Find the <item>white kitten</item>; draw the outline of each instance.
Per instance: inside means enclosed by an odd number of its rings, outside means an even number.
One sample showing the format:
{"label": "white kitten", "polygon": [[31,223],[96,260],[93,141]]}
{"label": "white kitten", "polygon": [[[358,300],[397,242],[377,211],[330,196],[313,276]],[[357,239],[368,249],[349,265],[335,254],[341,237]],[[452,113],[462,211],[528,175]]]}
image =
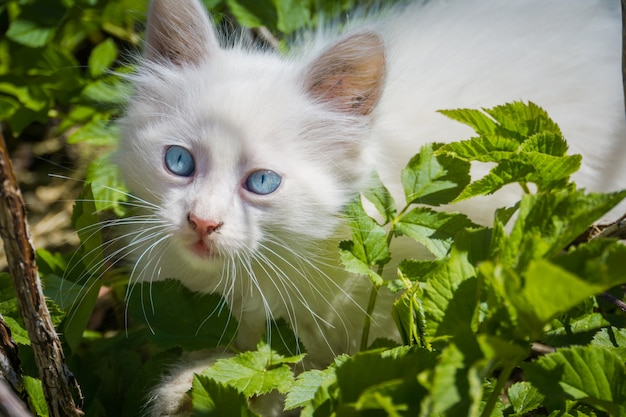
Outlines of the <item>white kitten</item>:
{"label": "white kitten", "polygon": [[[487,107],[515,100],[531,100],[545,108],[561,127],[573,153],[583,153],[583,167],[574,179],[581,186],[601,192],[626,187],[626,132],[620,70],[621,55],[619,5],[618,0],[480,0],[434,1],[412,5],[400,12],[366,22],[340,36],[334,28],[317,33],[291,57],[238,45],[222,49],[199,0],[153,0],[150,9],[145,55],[135,77],[136,91],[122,124],[123,134],[116,160],[132,193],[154,205],[150,218],[130,246],[137,263],[134,279],[149,281],[174,277],[194,291],[222,293],[240,324],[235,345],[240,349],[253,349],[271,319],[287,319],[308,351],[308,366],[325,366],[336,354],[356,351],[370,288],[367,278],[350,276],[339,268],[337,242],[348,236],[342,225],[342,207],[366,186],[373,169],[402,201],[399,172],[424,143],[468,138],[471,131],[435,112],[443,108]],[[489,198],[475,199],[457,207],[476,221],[489,224],[494,209],[517,200],[516,189],[506,189]],[[388,310],[391,296],[387,293],[378,304],[372,337],[397,337]],[[176,412],[179,398],[163,397],[154,406],[165,414]]]}

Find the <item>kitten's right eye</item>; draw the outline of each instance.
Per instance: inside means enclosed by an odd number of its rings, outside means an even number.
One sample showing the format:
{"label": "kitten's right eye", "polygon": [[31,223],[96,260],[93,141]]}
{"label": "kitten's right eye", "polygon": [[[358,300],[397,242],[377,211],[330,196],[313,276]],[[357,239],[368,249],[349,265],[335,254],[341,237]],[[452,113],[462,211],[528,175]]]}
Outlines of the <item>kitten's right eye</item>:
{"label": "kitten's right eye", "polygon": [[165,152],[164,162],[168,170],[173,174],[177,176],[188,177],[192,175],[195,171],[195,163],[192,155],[188,150],[180,146],[172,145],[167,148]]}

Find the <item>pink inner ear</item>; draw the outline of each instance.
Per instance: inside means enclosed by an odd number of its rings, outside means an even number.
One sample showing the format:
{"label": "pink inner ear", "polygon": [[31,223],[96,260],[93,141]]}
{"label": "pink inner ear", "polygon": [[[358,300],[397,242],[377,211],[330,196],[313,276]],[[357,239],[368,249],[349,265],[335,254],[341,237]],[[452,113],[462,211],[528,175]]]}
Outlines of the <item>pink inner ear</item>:
{"label": "pink inner ear", "polygon": [[306,87],[310,94],[314,97],[328,103],[339,111],[361,115],[367,115],[372,112],[379,100],[382,93],[385,73],[385,64],[384,45],[380,36],[374,33],[368,32],[353,35],[337,43],[318,57],[305,76]]}
{"label": "pink inner ear", "polygon": [[187,65],[196,65],[205,60],[219,48],[219,43],[214,33],[205,8],[198,0],[152,0],[148,16],[145,49],[145,55],[148,60],[170,62],[180,66]]}

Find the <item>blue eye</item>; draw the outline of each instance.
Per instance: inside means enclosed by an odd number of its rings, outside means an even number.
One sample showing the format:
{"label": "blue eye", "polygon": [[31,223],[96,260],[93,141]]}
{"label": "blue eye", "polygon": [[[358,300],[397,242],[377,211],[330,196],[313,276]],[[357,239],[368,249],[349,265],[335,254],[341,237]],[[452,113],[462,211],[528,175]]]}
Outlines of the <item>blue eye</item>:
{"label": "blue eye", "polygon": [[173,145],[168,147],[165,153],[164,161],[167,168],[171,173],[177,176],[188,177],[192,175],[195,171],[195,163],[192,155],[188,150],[180,146]]}
{"label": "blue eye", "polygon": [[270,170],[259,170],[250,174],[246,180],[246,188],[253,193],[261,195],[266,195],[275,191],[279,186],[282,179],[280,175]]}

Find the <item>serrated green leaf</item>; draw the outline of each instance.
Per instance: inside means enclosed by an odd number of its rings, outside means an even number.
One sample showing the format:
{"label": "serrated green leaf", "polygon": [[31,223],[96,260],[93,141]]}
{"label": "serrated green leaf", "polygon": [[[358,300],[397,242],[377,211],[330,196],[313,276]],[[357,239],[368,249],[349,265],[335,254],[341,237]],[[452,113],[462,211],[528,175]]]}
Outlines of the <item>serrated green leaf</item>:
{"label": "serrated green leaf", "polygon": [[587,298],[610,288],[611,284],[591,283],[544,259],[538,259],[530,262],[522,278],[509,267],[503,264],[493,265],[489,261],[480,265],[481,274],[500,294],[504,303],[510,310],[512,317],[520,331],[518,337],[526,335],[532,339],[539,337],[542,333],[545,325],[557,316],[566,312]]}
{"label": "serrated green leaf", "polygon": [[522,416],[542,406],[545,398],[533,385],[525,381],[521,381],[510,386],[507,391],[507,395],[510,402],[516,415]]}
{"label": "serrated green leaf", "polygon": [[[323,393],[328,386],[336,382],[336,376],[334,367],[330,367],[324,370],[312,370],[304,372],[298,375],[293,385],[287,394],[285,405],[285,410],[290,410],[311,405],[318,394]],[[329,398],[326,392],[325,398]]]}
{"label": "serrated green leaf", "polygon": [[422,347],[428,347],[429,345],[425,337],[425,319],[421,301],[422,295],[420,284],[414,284],[400,295],[400,297],[394,301],[392,311],[392,316],[400,333],[403,344],[412,346],[415,345]]}
{"label": "serrated green leaf", "polygon": [[[348,219],[348,223],[351,228],[353,240],[351,244],[345,243],[342,244],[342,250],[351,252],[352,256],[368,266],[383,265],[389,262],[390,256],[387,241],[387,232],[370,217],[366,213],[363,208],[360,199],[356,199],[346,208],[346,215]],[[354,266],[358,269],[360,267]]]}
{"label": "serrated green leaf", "polygon": [[537,152],[543,154],[559,157],[561,156],[565,156],[568,150],[568,146],[566,141],[559,133],[552,131],[542,131],[530,137],[521,144],[518,149],[521,152]]}
{"label": "serrated green leaf", "polygon": [[194,375],[191,392],[193,410],[191,415],[194,417],[252,417],[257,416],[249,409],[247,398],[231,386],[221,384],[205,375]]}
{"label": "serrated green leaf", "polygon": [[472,109],[452,109],[450,110],[439,110],[440,113],[450,118],[450,119],[458,121],[471,127],[478,133],[485,136],[489,136],[495,133],[497,125],[494,120],[480,110]]}
{"label": "serrated green leaf", "polygon": [[24,388],[28,394],[29,407],[37,416],[42,417],[48,417],[48,408],[43,389],[41,381],[38,379],[33,378],[29,376],[24,376],[23,381]]}
{"label": "serrated green leaf", "polygon": [[577,400],[614,415],[622,415],[626,410],[624,406],[626,402],[626,367],[621,359],[608,349],[596,346],[589,346],[581,347],[577,346],[570,348],[564,348],[530,363],[524,363],[522,366],[529,382],[538,388],[541,393],[553,399],[568,400]]}
{"label": "serrated green leaf", "polygon": [[1,316],[2,318],[9,327],[11,331],[11,336],[15,343],[28,346],[30,345],[30,341],[29,336],[27,331],[18,321],[11,317],[3,314]]}
{"label": "serrated green leaf", "polygon": [[591,343],[591,345],[603,347],[611,349],[611,351],[617,355],[626,363],[626,329],[624,328],[609,327],[599,331],[594,337]]}
{"label": "serrated green leaf", "polygon": [[121,178],[121,175],[117,167],[110,162],[110,154],[104,154],[99,158],[90,163],[86,171],[86,181],[91,183],[95,204],[98,211],[112,210],[119,216],[123,216],[126,212],[126,206],[124,203],[128,200],[129,196],[128,192]]}
{"label": "serrated green leaf", "polygon": [[464,215],[455,213],[438,212],[426,207],[416,207],[404,215],[394,224],[393,229],[395,233],[405,235],[410,237],[422,244],[434,255],[439,258],[445,256],[448,252],[452,244],[455,235],[466,228],[474,226],[472,222]]}
{"label": "serrated green leaf", "polygon": [[442,261],[440,260],[424,260],[406,259],[401,261],[398,268],[404,277],[412,281],[419,281],[423,282],[423,278],[426,276],[440,265]]}
{"label": "serrated green leaf", "polygon": [[[575,317],[570,309],[567,314],[560,316],[550,323],[551,329],[545,332],[544,341],[551,346],[557,347],[570,346],[576,344],[587,344],[599,330],[610,325],[610,322],[600,313],[591,313],[585,314],[580,317]],[[590,304],[593,304],[593,299],[589,298]]]}
{"label": "serrated green leaf", "polygon": [[248,397],[265,394],[275,390],[281,393],[287,393],[294,382],[294,374],[288,364],[293,362],[295,358],[286,358],[271,350],[267,344],[259,344],[257,351],[244,352],[233,358],[219,360],[203,374],[218,382],[231,386]]}
{"label": "serrated green leaf", "polygon": [[517,154],[506,160],[501,162],[483,177],[467,186],[455,201],[461,201],[475,196],[492,194],[506,185],[514,183],[535,183],[539,190],[549,190],[553,188],[562,188],[566,185],[570,175],[579,169],[581,161],[580,155],[557,157],[537,152],[527,152]]}
{"label": "serrated green leaf", "polygon": [[92,51],[88,61],[89,70],[92,77],[96,77],[101,75],[106,72],[108,68],[112,65],[117,57],[118,52],[117,47],[112,38],[109,38],[97,45]]}
{"label": "serrated green leaf", "polygon": [[383,279],[379,274],[372,270],[370,265],[366,264],[363,260],[360,259],[354,254],[360,252],[355,249],[355,245],[353,241],[342,241],[339,246],[340,248],[340,258],[345,269],[350,272],[356,274],[368,276],[372,281],[375,284],[379,286],[383,284]]}
{"label": "serrated green leaf", "polygon": [[560,129],[557,125],[542,108],[531,102],[526,103],[517,101],[494,107],[495,108],[483,110],[498,122],[498,133],[504,136],[517,139],[521,142],[534,135],[545,131],[554,133],[562,137]]}
{"label": "serrated green leaf", "polygon": [[412,349],[404,346],[393,349],[361,352],[352,357],[346,359],[336,370],[338,387],[340,391],[340,397],[343,403],[353,403],[359,406],[358,402],[368,400],[362,396],[371,397],[376,392],[385,397],[391,397],[394,404],[410,406],[413,416],[417,410],[422,397],[426,394],[426,390],[417,383],[417,374],[434,366],[435,354],[424,349]]}
{"label": "serrated green leaf", "polygon": [[418,203],[436,206],[449,203],[456,198],[470,181],[470,163],[447,154],[434,152],[442,145],[427,144],[423,146],[418,154],[413,157],[402,171],[401,178],[406,198],[408,204]]}
{"label": "serrated green leaf", "polygon": [[511,139],[498,136],[488,135],[490,136],[481,136],[467,140],[449,143],[441,147],[437,152],[447,152],[453,154],[458,157],[472,161],[489,162],[499,162],[503,160],[511,158],[520,145],[518,141]]}
{"label": "serrated green leaf", "polygon": [[236,319],[232,318],[222,298],[216,294],[198,294],[187,289],[177,280],[166,280],[157,282],[135,284],[129,289],[128,306],[129,313],[137,322],[146,324],[151,330],[150,339],[159,346],[166,349],[177,346],[181,346],[187,350],[209,349],[229,342],[234,339],[237,327]]}
{"label": "serrated green leaf", "polygon": [[377,210],[383,217],[385,224],[390,222],[397,216],[397,211],[394,199],[389,191],[382,183],[377,173],[373,177],[373,185],[363,193],[365,198],[375,205]]}
{"label": "serrated green leaf", "polygon": [[[546,256],[552,256],[560,252],[596,220],[622,200],[626,195],[626,191],[606,194],[593,193],[585,194],[583,190],[566,190],[524,196],[521,201],[519,215],[509,237],[500,254],[503,260],[522,269],[528,260]],[[534,248],[531,250],[520,250],[520,248]]]}
{"label": "serrated green leaf", "polygon": [[454,406],[466,398],[465,392],[461,391],[461,386],[465,385],[465,381],[459,380],[461,370],[465,368],[465,357],[455,344],[450,344],[444,348],[438,358],[438,362],[434,369],[428,375],[429,377],[427,382],[425,377],[420,378],[420,382],[428,384],[429,395],[426,400],[422,404],[422,415],[443,415]]}

